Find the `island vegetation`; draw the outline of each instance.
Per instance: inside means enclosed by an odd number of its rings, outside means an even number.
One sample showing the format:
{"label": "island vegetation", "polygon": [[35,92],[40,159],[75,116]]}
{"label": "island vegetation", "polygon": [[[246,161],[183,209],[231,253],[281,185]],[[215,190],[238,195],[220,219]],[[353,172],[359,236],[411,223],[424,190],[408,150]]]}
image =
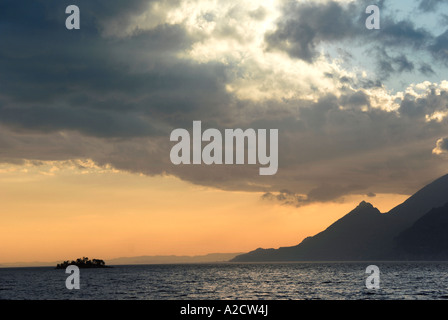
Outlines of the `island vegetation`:
{"label": "island vegetation", "polygon": [[98,259],[89,260],[87,256],[82,258],[78,258],[75,262],[75,260],[69,261],[68,260],[56,265],[57,270],[58,269],[64,269],[71,265],[74,265],[80,268],[111,268],[105,264],[104,260]]}

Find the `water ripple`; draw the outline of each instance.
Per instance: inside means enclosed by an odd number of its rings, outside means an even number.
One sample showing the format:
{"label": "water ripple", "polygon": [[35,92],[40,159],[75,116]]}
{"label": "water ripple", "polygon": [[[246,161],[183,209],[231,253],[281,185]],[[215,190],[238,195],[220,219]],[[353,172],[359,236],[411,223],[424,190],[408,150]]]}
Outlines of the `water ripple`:
{"label": "water ripple", "polygon": [[31,299],[35,300],[48,299],[146,299],[150,300],[173,299],[198,299],[217,300],[238,299],[261,300],[355,300],[366,299],[421,300],[448,299],[448,263],[378,263],[381,273],[381,290],[368,290],[365,285],[367,263],[308,263],[234,264],[222,264],[117,266],[111,269],[97,269],[81,270],[81,290],[71,290],[64,288],[67,275],[64,270],[58,270],[51,268],[10,268],[0,269],[0,299]]}

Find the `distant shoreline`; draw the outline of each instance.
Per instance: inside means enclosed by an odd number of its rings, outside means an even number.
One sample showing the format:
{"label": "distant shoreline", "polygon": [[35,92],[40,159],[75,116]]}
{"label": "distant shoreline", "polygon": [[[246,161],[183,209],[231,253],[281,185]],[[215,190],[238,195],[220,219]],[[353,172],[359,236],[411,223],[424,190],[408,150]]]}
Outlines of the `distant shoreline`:
{"label": "distant shoreline", "polygon": [[[274,265],[279,264],[369,264],[373,263],[380,264],[388,264],[411,263],[413,264],[422,263],[426,264],[431,263],[436,263],[443,264],[448,263],[448,260],[383,260],[374,260],[364,261],[358,260],[360,261],[269,261],[261,262],[263,261],[245,262],[219,261],[213,262],[197,262],[161,263],[121,264],[113,265],[109,265],[105,268],[127,267],[140,266],[151,266],[174,265],[206,265],[210,264],[235,265],[270,264]],[[0,269],[13,269],[40,268],[57,269],[54,265],[44,265],[22,266],[18,266],[0,265]],[[102,269],[101,267],[96,269]]]}
{"label": "distant shoreline", "polygon": [[[121,257],[117,258],[107,259],[105,261],[108,266],[131,265],[149,265],[172,264],[184,264],[207,263],[220,263],[227,262],[236,256],[245,253],[243,252],[239,252],[237,253],[212,253],[203,255],[189,256],[166,255],[150,256]],[[62,261],[45,262],[39,261],[35,261],[33,262],[21,262],[1,263],[0,268],[36,267],[54,267]]]}

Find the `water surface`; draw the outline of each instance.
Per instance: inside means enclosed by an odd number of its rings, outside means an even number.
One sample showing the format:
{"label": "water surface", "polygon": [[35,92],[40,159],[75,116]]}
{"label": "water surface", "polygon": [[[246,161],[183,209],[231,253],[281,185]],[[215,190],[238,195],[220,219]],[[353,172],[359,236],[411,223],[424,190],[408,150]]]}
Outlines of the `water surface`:
{"label": "water surface", "polygon": [[[159,300],[180,300],[184,299],[203,300],[243,299],[256,300],[300,300],[309,299],[342,300],[379,299],[377,300],[428,299],[448,299],[448,263],[440,262],[389,262],[387,263],[293,263],[215,264],[152,265],[115,266],[109,269],[80,269],[80,290],[68,290],[65,286],[65,281],[68,276],[65,271],[50,267],[28,268],[8,268],[0,269],[0,299],[49,299],[53,300],[66,299],[98,299],[113,300],[136,299]],[[364,272],[369,264],[376,264],[380,269],[380,290],[368,290],[364,284],[368,275]]]}

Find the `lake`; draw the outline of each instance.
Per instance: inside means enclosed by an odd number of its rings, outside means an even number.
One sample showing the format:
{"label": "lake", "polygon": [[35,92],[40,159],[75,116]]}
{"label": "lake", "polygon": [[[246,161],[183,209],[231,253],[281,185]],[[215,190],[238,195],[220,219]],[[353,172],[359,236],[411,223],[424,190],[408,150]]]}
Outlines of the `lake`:
{"label": "lake", "polygon": [[[403,300],[418,299],[435,300],[448,298],[448,262],[380,262],[376,263],[357,262],[311,263],[246,263],[147,265],[115,266],[109,269],[80,269],[80,290],[68,290],[64,284],[69,274],[51,267],[19,268],[0,268],[0,299],[63,300],[69,299],[134,300],[226,300],[305,300],[312,299],[335,300]],[[365,269],[373,263],[380,268],[380,289],[367,289],[365,283],[368,276]]]}

